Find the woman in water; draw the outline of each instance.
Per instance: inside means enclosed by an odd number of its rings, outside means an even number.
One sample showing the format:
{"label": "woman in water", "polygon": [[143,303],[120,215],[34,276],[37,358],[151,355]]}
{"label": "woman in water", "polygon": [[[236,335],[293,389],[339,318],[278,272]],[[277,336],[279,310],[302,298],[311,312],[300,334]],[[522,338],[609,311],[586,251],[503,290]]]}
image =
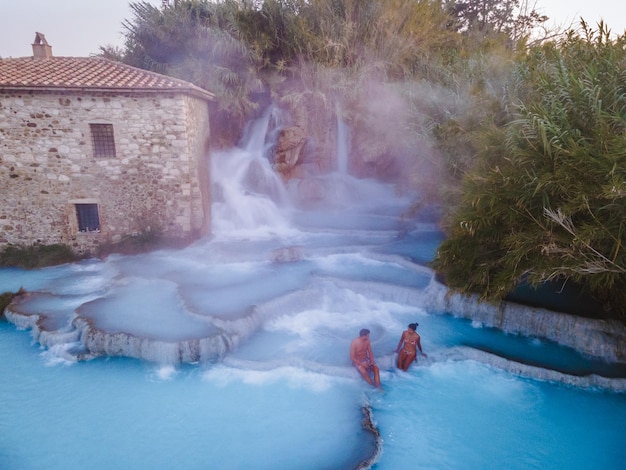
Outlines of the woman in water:
{"label": "woman in water", "polygon": [[397,367],[403,370],[407,371],[412,362],[416,359],[417,348],[423,356],[427,357],[422,350],[420,339],[420,335],[416,333],[416,329],[419,323],[412,323],[408,325],[408,329],[403,332],[395,352],[398,353]]}

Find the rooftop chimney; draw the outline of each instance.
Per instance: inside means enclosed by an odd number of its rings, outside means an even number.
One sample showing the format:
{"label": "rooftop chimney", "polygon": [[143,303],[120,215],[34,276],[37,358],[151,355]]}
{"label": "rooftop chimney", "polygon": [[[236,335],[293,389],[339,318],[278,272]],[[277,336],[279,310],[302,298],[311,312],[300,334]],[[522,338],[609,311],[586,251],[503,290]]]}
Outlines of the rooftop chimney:
{"label": "rooftop chimney", "polygon": [[52,57],[52,48],[47,42],[45,38],[44,34],[37,32],[32,46],[33,52],[33,58],[48,58]]}

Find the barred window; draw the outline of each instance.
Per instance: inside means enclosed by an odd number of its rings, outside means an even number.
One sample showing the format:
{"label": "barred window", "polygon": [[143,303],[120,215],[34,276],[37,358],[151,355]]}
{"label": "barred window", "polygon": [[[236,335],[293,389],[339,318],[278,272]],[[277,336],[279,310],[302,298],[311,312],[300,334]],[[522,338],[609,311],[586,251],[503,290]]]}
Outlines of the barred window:
{"label": "barred window", "polygon": [[78,228],[80,232],[92,232],[100,230],[100,224],[98,212],[98,204],[75,204],[78,224]]}
{"label": "barred window", "polygon": [[115,143],[113,129],[113,124],[90,124],[91,135],[92,139],[94,154],[95,157],[113,158],[116,156]]}

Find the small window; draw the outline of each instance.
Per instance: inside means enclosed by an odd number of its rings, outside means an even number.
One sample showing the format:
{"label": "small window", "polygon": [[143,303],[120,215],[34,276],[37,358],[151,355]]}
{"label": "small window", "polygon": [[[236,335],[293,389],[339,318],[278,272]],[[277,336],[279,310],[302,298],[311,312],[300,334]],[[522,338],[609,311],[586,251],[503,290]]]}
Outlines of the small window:
{"label": "small window", "polygon": [[75,204],[78,224],[78,228],[80,232],[100,232],[100,225],[98,211],[98,204]]}
{"label": "small window", "polygon": [[91,135],[92,139],[94,154],[95,157],[113,158],[116,157],[115,143],[113,129],[113,124],[90,124]]}

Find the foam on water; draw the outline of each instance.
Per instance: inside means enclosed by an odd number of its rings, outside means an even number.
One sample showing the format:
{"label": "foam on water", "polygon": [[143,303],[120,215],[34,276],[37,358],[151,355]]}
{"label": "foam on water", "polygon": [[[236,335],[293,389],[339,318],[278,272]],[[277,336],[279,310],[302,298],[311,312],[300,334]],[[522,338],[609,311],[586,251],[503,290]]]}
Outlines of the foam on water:
{"label": "foam on water", "polygon": [[284,366],[280,366],[267,370],[255,370],[249,363],[246,369],[236,369],[219,366],[210,369],[203,374],[204,379],[221,386],[232,383],[243,383],[253,385],[281,384],[292,389],[306,389],[315,392],[325,392],[330,390],[332,386],[338,379],[328,375],[319,373],[296,367]]}
{"label": "foam on water", "polygon": [[271,112],[267,112],[264,116],[251,126],[249,139],[244,148],[239,147],[227,152],[215,152],[211,158],[211,175],[213,183],[213,204],[212,208],[213,218],[212,228],[214,236],[218,239],[246,238],[273,237],[279,235],[285,236],[294,233],[287,215],[282,209],[286,209],[288,204],[287,193],[279,177],[272,169],[264,154],[264,139],[270,122]]}

